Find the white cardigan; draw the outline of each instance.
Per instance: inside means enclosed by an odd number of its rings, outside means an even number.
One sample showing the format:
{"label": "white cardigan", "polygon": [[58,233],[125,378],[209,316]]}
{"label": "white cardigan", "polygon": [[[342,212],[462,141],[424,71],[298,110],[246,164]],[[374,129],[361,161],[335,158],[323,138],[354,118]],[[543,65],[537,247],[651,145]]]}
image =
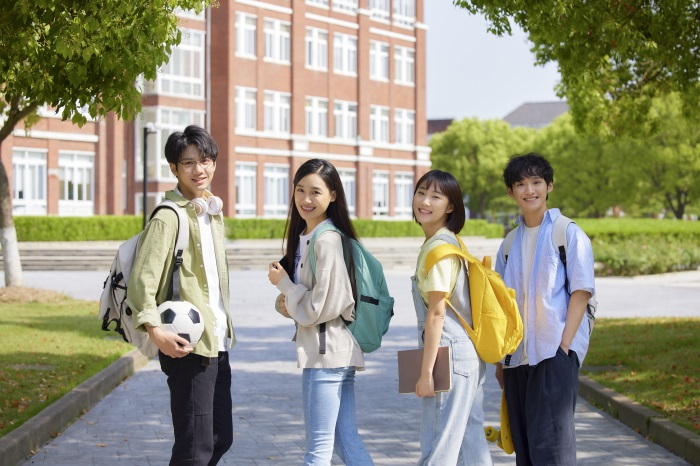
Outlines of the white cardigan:
{"label": "white cardigan", "polygon": [[[354,366],[359,369],[364,368],[364,357],[359,345],[342,319],[352,320],[354,305],[352,290],[343,255],[342,241],[339,232],[327,231],[317,238],[315,243],[316,275],[314,279],[309,259],[310,252],[308,248],[301,260],[300,283],[295,285],[289,276],[285,276],[276,286],[284,294],[287,313],[298,323],[296,338],[298,368],[332,368]],[[319,354],[319,324],[326,322],[326,354]]]}

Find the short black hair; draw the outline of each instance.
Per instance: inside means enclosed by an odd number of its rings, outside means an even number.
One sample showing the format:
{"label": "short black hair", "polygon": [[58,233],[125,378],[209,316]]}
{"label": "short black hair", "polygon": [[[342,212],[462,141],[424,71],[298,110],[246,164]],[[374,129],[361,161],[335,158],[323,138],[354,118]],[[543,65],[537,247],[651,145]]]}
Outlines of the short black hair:
{"label": "short black hair", "polygon": [[180,160],[184,151],[188,146],[193,145],[197,146],[200,152],[201,158],[210,158],[215,162],[219,152],[217,144],[209,133],[201,127],[195,125],[191,125],[186,127],[183,132],[173,132],[168,138],[164,148],[165,156],[168,162],[176,165]]}
{"label": "short black hair", "polygon": [[553,182],[554,176],[554,169],[544,156],[536,153],[529,153],[524,155],[513,155],[508,162],[504,170],[503,175],[504,181],[507,188],[511,189],[514,184],[525,178],[538,177],[543,178],[547,185]]}
{"label": "short black hair", "polygon": [[[446,196],[453,209],[449,214],[445,225],[452,233],[459,234],[463,228],[465,223],[465,212],[462,194],[459,184],[455,178],[451,173],[439,170],[431,170],[422,176],[416,184],[414,191],[414,196],[419,188],[423,185],[427,188],[434,187]],[[415,216],[415,212],[413,212],[413,219],[418,223]]]}

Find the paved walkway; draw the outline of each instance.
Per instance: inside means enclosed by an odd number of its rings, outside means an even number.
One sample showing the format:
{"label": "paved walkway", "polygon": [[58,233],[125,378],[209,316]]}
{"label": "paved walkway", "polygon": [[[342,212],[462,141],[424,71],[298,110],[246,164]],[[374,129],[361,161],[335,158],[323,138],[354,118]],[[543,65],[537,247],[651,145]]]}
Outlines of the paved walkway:
{"label": "paved walkway", "polygon": [[[292,341],[293,326],[273,310],[272,303],[277,292],[267,281],[265,271],[232,271],[232,311],[239,343],[232,351],[234,418],[234,444],[221,463],[245,466],[251,465],[301,464],[304,448],[300,371],[296,366]],[[151,361],[25,463],[51,465],[167,465],[172,442],[168,395],[165,378],[155,361]],[[396,314],[382,349],[367,356],[367,371],[358,374],[356,385],[360,431],[377,465],[411,465],[417,460],[420,402],[413,395],[397,395],[396,350],[416,347],[415,318],[409,292],[409,270],[398,268],[387,271],[388,284],[396,300]],[[597,281],[601,315],[620,317],[670,315],[700,315],[700,273],[692,272],[637,279],[601,279]],[[641,436],[579,398],[576,415],[579,465],[588,465],[687,465],[684,461]],[[28,286],[50,287],[84,299],[98,299],[105,273],[93,272],[27,272],[24,279]],[[487,424],[497,424],[500,392],[490,366],[485,405]],[[505,455],[491,443],[494,464],[514,465],[514,457]]]}

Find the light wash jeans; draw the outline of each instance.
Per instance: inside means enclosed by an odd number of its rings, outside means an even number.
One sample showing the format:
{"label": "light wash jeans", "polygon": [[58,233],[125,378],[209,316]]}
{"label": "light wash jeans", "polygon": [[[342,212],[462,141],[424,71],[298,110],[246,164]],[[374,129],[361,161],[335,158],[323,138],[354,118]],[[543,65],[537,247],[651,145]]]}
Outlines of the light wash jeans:
{"label": "light wash jeans", "polygon": [[[479,358],[474,346],[452,310],[448,307],[444,320],[440,346],[449,346],[452,366],[451,389],[446,392],[438,392],[435,397],[423,397],[420,434],[421,456],[418,466],[492,466],[493,464],[484,432],[483,391],[483,384],[485,380],[485,363]],[[423,338],[427,309],[418,291],[415,278],[412,278],[414,304],[417,313],[419,346],[423,347]],[[467,303],[461,303],[456,291],[449,299],[471,325],[471,310]],[[468,298],[468,285],[462,273],[454,290],[462,290]]]}
{"label": "light wash jeans", "polygon": [[311,466],[330,466],[334,447],[337,454],[346,465],[365,466],[373,466],[373,462],[360,437],[357,428],[354,386],[355,370],[354,366],[329,369],[303,369],[303,394],[307,449],[303,464]]}

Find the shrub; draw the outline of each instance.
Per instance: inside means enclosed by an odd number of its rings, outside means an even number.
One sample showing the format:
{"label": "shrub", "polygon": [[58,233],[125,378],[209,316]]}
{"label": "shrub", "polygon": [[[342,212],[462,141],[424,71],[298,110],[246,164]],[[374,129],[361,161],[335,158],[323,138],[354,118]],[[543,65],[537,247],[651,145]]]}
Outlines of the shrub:
{"label": "shrub", "polygon": [[142,227],[142,216],[102,216],[80,217],[36,216],[15,216],[14,220],[19,241],[88,241],[125,240],[141,231]]}

